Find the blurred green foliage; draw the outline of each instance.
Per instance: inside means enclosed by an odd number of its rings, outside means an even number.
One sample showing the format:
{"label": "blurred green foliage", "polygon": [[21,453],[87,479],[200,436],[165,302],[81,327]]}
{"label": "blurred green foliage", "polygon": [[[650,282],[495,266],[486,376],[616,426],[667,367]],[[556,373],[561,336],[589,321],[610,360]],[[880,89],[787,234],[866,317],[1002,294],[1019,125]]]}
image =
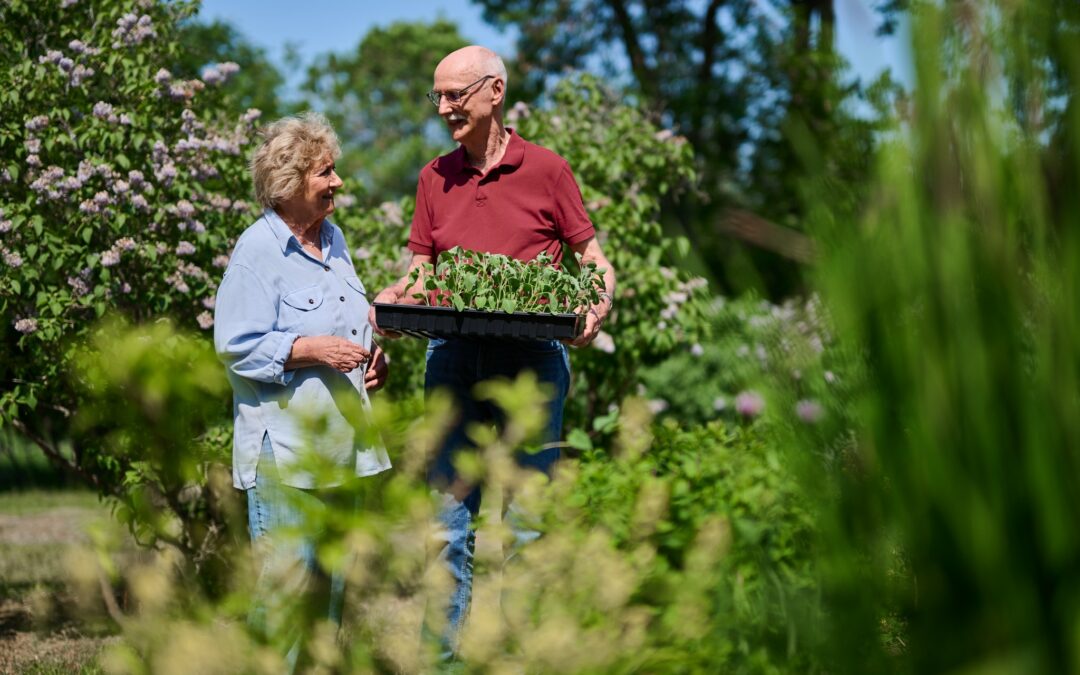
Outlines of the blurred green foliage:
{"label": "blurred green foliage", "polygon": [[[755,427],[718,424],[683,431],[671,423],[654,427],[644,401],[627,400],[612,447],[565,463],[552,483],[517,468],[512,453],[542,428],[542,393],[533,377],[486,384],[484,394],[508,414],[499,432],[481,433],[478,460],[469,463],[493,499],[481,519],[473,611],[463,639],[462,657],[469,670],[524,668],[537,672],[667,672],[719,668],[750,672],[812,668],[816,600],[813,565],[816,534],[796,476],[778,450]],[[347,639],[339,641],[321,616],[298,609],[297,618],[313,636],[307,650],[314,666],[347,672],[375,669],[422,673],[433,666],[434,646],[422,638],[421,622],[439,623],[438,599],[447,592],[432,523],[437,504],[425,482],[426,457],[437,448],[450,413],[437,403],[420,419],[406,407],[379,405],[369,424],[386,442],[396,463],[393,473],[349,485],[363,506],[313,513],[299,530],[315,537],[319,559],[329,569],[344,569],[350,581]],[[124,641],[100,659],[108,673],[173,672],[179,664],[205,672],[268,671],[279,665],[280,652],[251,633],[244,616],[252,591],[252,563],[244,546],[231,546],[219,535],[216,548],[202,539],[203,552],[214,551],[217,587],[191,571],[191,551],[165,546],[155,558],[126,562],[106,539],[81,561],[75,580],[89,609],[102,603],[99,578],[111,579],[114,593],[131,593],[132,601],[109,612],[124,631]],[[115,419],[115,434],[145,446],[145,461],[128,468],[135,494],[153,493],[156,509],[129,512],[159,533],[159,543],[173,542],[168,520],[184,521],[185,507],[152,489],[166,483],[174,457],[191,476],[216,462],[213,454],[173,439],[192,437],[208,387],[220,386],[220,377],[201,377],[202,346],[159,327],[149,336],[144,330],[117,333],[85,362],[94,400],[85,416],[92,421]],[[516,513],[545,536],[519,551],[500,513],[513,493]],[[189,402],[191,412],[152,431],[163,403]],[[108,461],[126,462],[123,441]],[[216,512],[203,512],[194,524],[212,523]],[[182,367],[192,373],[186,377],[161,377]]]}
{"label": "blurred green foliage", "polygon": [[[1076,185],[1059,182],[1080,167],[1076,92],[1080,66],[1080,5],[1051,2],[911,3],[917,83],[909,113],[883,140],[869,202],[861,214],[830,207],[825,186],[816,221],[825,253],[817,275],[842,341],[865,353],[866,380],[855,392],[859,421],[856,446],[841,472],[819,478],[839,494],[825,527],[824,593],[831,606],[829,653],[839,671],[863,672],[893,669],[909,672],[1076,672],[1080,667],[1076,627],[1080,611],[1080,540],[1076,528],[1080,441],[1078,309],[1080,258]],[[892,663],[873,644],[882,600],[908,631],[906,658]]]}

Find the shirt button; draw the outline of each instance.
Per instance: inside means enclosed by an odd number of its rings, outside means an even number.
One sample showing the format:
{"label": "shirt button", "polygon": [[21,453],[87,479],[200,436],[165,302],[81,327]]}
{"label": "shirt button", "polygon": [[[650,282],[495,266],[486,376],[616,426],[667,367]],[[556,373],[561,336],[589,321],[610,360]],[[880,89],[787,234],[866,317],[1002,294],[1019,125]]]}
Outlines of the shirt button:
{"label": "shirt button", "polygon": [[340,296],[340,300],[341,302],[345,302],[345,298],[344,296]]}
{"label": "shirt button", "polygon": [[351,333],[354,335],[357,335],[357,331],[356,329],[352,329]]}
{"label": "shirt button", "polygon": [[323,267],[324,271],[328,272],[330,271],[330,267],[329,266],[325,266]]}
{"label": "shirt button", "polygon": [[315,302],[313,298],[309,298],[309,304],[314,304],[314,302]]}

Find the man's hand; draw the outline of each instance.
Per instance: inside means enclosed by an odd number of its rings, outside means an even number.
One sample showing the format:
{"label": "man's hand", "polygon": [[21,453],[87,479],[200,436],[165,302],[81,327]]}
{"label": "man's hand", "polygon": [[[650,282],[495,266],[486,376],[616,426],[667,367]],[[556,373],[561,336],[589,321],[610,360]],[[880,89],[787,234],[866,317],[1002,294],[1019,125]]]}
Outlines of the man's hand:
{"label": "man's hand", "polygon": [[284,368],[289,370],[312,365],[326,365],[344,373],[350,372],[369,359],[371,354],[361,346],[342,337],[332,336],[299,337],[293,344],[292,350]]}
{"label": "man's hand", "polygon": [[377,324],[374,303],[397,304],[401,304],[403,301],[402,297],[397,293],[395,287],[391,286],[383,290],[375,297],[371,307],[369,309],[369,323],[376,335],[391,339],[397,339],[402,337],[401,333],[381,329]]}
{"label": "man's hand", "polygon": [[605,297],[601,298],[599,303],[590,307],[585,314],[585,326],[581,335],[567,343],[573,347],[582,347],[590,344],[599,332],[602,325],[611,310],[611,302]]}
{"label": "man's hand", "polygon": [[365,388],[369,391],[376,391],[380,389],[385,385],[388,375],[388,363],[384,353],[380,346],[374,343],[374,349],[370,363],[365,374]]}
{"label": "man's hand", "polygon": [[[389,304],[417,304],[416,300],[411,297],[410,291],[417,292],[423,288],[422,282],[418,281],[413,289],[408,288],[408,279],[415,268],[432,261],[432,256],[420,254],[414,252],[411,258],[409,268],[405,275],[394,284],[384,289],[377,294],[372,303]],[[375,309],[373,305],[369,310],[369,323],[376,335],[388,338],[395,339],[402,337],[401,333],[385,330],[379,327],[376,320]]]}
{"label": "man's hand", "polygon": [[576,254],[581,256],[581,263],[585,264],[590,262],[595,263],[598,269],[603,271],[603,287],[598,303],[587,308],[585,318],[586,323],[582,334],[574,340],[568,341],[569,346],[580,347],[588,345],[598,334],[601,326],[611,311],[615,292],[616,279],[614,271],[610,263],[604,254],[595,236],[571,246],[572,251]]}

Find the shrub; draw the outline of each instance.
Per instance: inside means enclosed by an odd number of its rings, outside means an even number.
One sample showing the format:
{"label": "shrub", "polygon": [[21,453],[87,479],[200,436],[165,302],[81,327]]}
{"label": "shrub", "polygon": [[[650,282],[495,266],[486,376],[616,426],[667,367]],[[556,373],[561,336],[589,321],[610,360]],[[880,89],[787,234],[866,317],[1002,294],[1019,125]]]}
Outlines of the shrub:
{"label": "shrub", "polygon": [[86,346],[95,321],[109,313],[140,321],[166,316],[187,329],[210,329],[215,287],[235,236],[253,218],[244,154],[259,111],[230,120],[217,113],[218,87],[233,71],[233,64],[219,64],[207,79],[176,79],[164,67],[178,55],[177,22],[192,12],[192,5],[146,1],[135,3],[89,2],[33,3],[16,0],[0,5],[0,105],[6,111],[0,123],[0,247],[5,262],[0,282],[0,308],[5,318],[0,334],[4,358],[0,360],[0,420],[24,433],[58,462],[77,470],[106,493],[114,487],[105,476],[95,476],[94,440],[80,438],[69,457],[58,450],[80,405],[72,360]]}

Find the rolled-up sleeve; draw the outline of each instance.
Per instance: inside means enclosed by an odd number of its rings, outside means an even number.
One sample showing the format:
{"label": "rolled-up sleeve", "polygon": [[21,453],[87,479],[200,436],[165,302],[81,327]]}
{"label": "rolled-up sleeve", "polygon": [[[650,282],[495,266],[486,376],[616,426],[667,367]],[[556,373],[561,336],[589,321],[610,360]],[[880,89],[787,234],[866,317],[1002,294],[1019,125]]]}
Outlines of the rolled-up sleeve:
{"label": "rolled-up sleeve", "polygon": [[276,330],[278,306],[254,272],[244,266],[234,265],[226,273],[218,290],[215,306],[214,339],[216,352],[227,368],[238,376],[261,382],[288,385],[296,371],[286,371],[284,367],[299,334]]}

